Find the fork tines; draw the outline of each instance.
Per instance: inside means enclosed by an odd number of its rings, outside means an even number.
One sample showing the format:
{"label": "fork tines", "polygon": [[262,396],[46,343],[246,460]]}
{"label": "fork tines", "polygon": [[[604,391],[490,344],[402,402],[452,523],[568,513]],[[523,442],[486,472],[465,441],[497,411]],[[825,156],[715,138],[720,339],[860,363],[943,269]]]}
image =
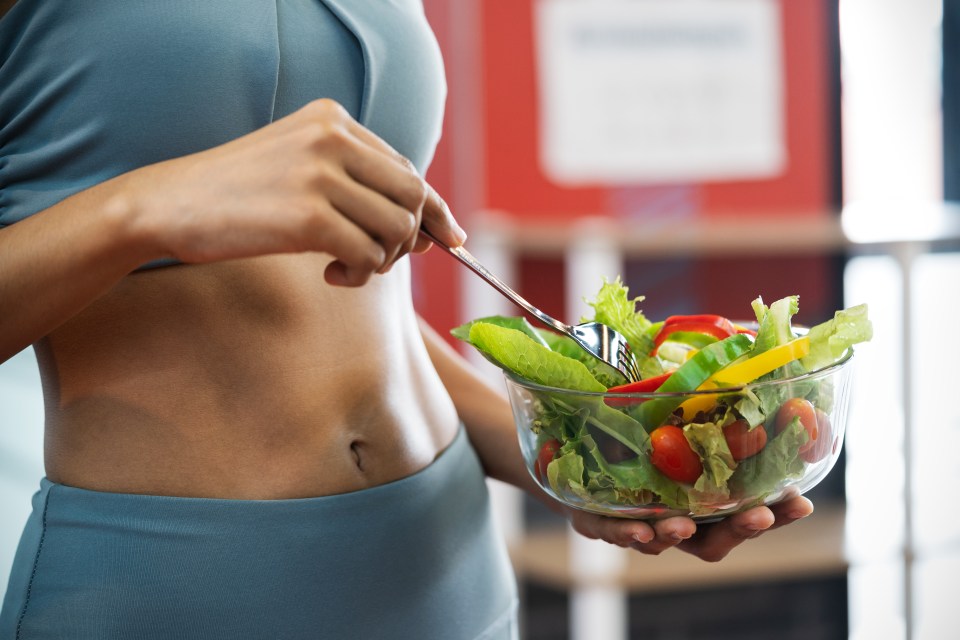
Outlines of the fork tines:
{"label": "fork tines", "polygon": [[618,361],[620,365],[620,369],[628,374],[631,382],[637,381],[641,379],[640,370],[635,357],[628,344],[623,343],[618,351]]}

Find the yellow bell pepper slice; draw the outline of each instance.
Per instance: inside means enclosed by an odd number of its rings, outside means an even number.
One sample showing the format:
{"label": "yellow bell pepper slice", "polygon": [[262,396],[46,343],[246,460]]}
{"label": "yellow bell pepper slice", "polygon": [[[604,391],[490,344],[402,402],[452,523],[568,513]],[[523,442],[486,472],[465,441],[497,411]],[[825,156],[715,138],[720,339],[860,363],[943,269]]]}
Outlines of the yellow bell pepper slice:
{"label": "yellow bell pepper slice", "polygon": [[[699,386],[699,390],[742,386],[792,361],[803,357],[809,353],[809,338],[804,336],[770,349],[758,355],[720,370]],[[717,394],[703,394],[689,398],[680,405],[684,420],[692,420],[698,412],[711,410],[716,404]]]}
{"label": "yellow bell pepper slice", "polygon": [[683,413],[683,419],[688,422],[693,420],[699,411],[707,412],[715,406],[718,394],[703,394],[690,397],[679,406]]}
{"label": "yellow bell pepper slice", "polygon": [[[700,385],[699,390],[742,386],[792,361],[803,357],[809,353],[809,338],[804,336],[770,349],[758,355],[720,370]],[[689,398],[680,405],[684,420],[691,421],[699,411],[708,411],[715,406],[718,394],[703,394]]]}
{"label": "yellow bell pepper slice", "polygon": [[701,385],[701,389],[721,388],[742,386],[778,368],[807,355],[810,349],[810,342],[806,335],[775,347],[741,362],[733,364],[718,371]]}

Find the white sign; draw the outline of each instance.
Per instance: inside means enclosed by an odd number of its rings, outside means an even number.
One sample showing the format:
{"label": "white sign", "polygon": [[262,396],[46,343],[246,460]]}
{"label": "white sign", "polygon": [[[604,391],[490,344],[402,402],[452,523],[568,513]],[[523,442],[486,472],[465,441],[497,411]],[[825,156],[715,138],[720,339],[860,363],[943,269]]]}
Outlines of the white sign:
{"label": "white sign", "polygon": [[540,157],[546,176],[561,184],[692,182],[775,177],[783,172],[786,163],[781,42],[779,9],[776,0],[538,0],[536,16],[540,101]]}

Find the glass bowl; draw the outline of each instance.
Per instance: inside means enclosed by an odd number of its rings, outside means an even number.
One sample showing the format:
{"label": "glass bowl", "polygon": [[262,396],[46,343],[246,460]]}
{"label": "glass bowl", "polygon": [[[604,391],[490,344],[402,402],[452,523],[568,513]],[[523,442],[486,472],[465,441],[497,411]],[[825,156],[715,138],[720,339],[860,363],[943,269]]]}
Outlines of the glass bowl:
{"label": "glass bowl", "polygon": [[[848,351],[832,366],[793,377],[752,383],[740,387],[681,393],[610,393],[582,392],[542,386],[504,372],[525,463],[532,477],[550,496],[571,507],[608,516],[652,520],[681,514],[706,522],[762,504],[770,504],[806,492],[825,478],[837,461],[842,446],[849,405],[852,351]],[[679,433],[688,444],[686,456],[677,440]],[[692,452],[700,462],[699,472],[689,457]]]}

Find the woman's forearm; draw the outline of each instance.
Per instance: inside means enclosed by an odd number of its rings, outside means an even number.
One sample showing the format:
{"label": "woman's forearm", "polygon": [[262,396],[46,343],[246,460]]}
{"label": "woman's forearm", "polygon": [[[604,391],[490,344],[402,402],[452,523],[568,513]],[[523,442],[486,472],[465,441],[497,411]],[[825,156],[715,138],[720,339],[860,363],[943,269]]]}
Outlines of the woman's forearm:
{"label": "woman's forearm", "polygon": [[104,183],[67,199],[45,211],[0,230],[0,363],[49,333],[105,293],[127,274],[143,263],[158,257],[151,249],[148,236],[139,229],[128,200],[122,194],[121,178]]}

